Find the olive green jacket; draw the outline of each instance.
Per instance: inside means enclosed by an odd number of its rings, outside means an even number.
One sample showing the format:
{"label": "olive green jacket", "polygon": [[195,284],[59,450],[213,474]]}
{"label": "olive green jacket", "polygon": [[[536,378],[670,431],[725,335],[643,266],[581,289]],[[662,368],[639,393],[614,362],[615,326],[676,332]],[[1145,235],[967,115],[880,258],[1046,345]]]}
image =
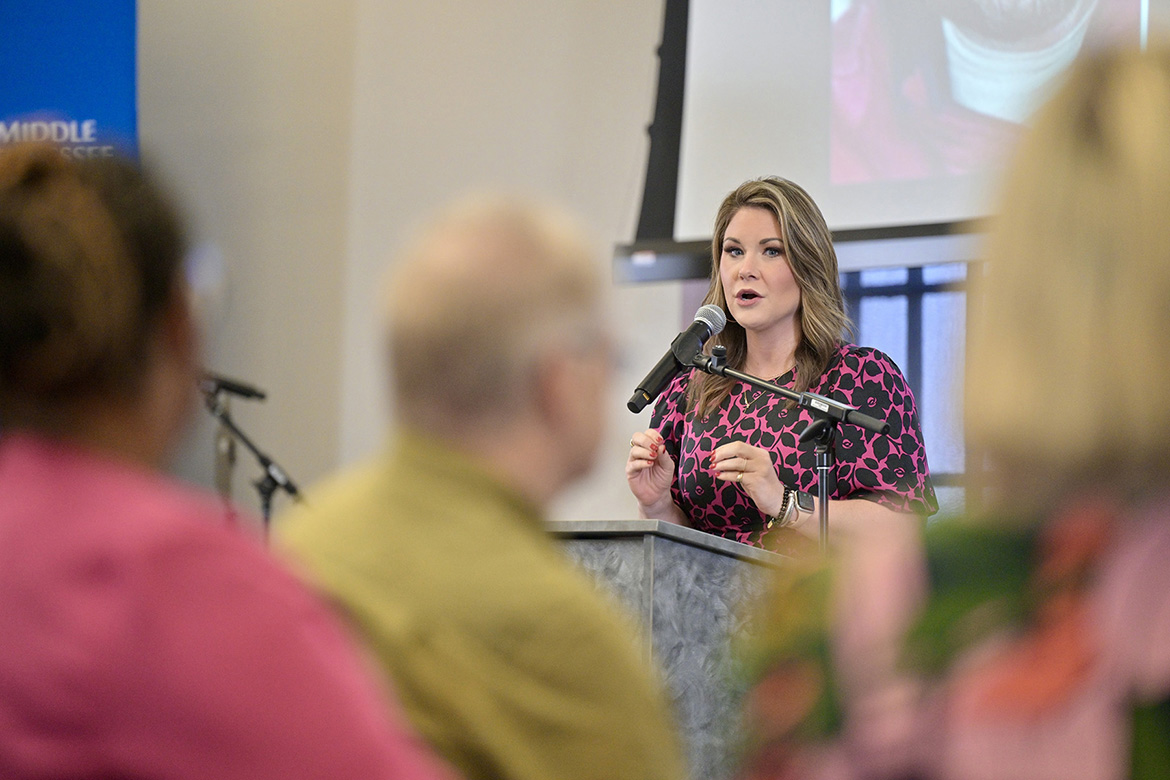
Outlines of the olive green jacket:
{"label": "olive green jacket", "polygon": [[276,524],[280,542],[311,578],[348,615],[377,655],[415,729],[466,777],[520,780],[680,780],[684,775],[678,741],[653,674],[639,652],[638,636],[545,532],[540,511],[463,456],[404,433],[387,454],[326,484]]}

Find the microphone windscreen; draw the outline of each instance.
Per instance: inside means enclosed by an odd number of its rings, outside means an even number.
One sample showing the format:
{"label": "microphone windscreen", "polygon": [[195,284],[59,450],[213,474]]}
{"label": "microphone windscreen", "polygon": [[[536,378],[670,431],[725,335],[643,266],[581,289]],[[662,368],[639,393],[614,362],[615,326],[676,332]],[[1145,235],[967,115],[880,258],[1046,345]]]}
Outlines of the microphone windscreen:
{"label": "microphone windscreen", "polygon": [[721,332],[724,328],[726,324],[726,316],[723,310],[719,307],[712,304],[701,306],[697,311],[694,320],[701,321],[708,325],[713,336]]}

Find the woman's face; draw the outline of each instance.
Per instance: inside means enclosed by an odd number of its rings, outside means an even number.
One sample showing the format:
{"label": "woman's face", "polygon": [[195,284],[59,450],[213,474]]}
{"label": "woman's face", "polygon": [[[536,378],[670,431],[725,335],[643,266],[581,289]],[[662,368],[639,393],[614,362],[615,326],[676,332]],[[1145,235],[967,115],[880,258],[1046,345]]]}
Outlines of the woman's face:
{"label": "woman's face", "polygon": [[747,331],[762,335],[770,333],[791,333],[795,328],[801,301],[801,293],[784,251],[780,225],[772,213],[766,209],[748,206],[742,208],[733,215],[724,234],[719,271],[729,313]]}

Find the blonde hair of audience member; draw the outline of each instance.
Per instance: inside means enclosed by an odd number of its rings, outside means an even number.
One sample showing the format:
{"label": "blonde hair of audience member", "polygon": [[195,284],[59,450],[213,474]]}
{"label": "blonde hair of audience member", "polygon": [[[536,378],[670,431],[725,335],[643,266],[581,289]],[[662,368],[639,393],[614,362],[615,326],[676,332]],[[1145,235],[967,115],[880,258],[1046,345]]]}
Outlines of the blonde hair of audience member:
{"label": "blonde hair of audience member", "polygon": [[[849,326],[839,282],[837,259],[829,230],[819,209],[805,190],[791,181],[778,177],[765,177],[743,183],[725,197],[716,215],[711,247],[712,261],[709,290],[702,303],[716,305],[726,311],[728,306],[720,275],[720,263],[726,231],[734,215],[743,208],[761,208],[772,214],[780,226],[785,255],[802,294],[799,314],[800,340],[794,355],[796,371],[795,390],[804,392],[823,374]],[[738,380],[696,372],[689,381],[688,402],[701,416],[718,407]],[[728,348],[728,366],[742,370],[747,356],[747,341],[744,329],[730,318],[724,330],[711,340]]]}
{"label": "blonde hair of audience member", "polygon": [[1119,499],[1133,498],[1146,488],[1165,488],[1170,474],[1170,49],[1154,46],[1148,54],[1129,49],[1091,56],[1075,65],[1064,88],[1036,115],[1033,128],[1018,150],[987,242],[987,272],[973,284],[973,324],[966,387],[966,422],[969,441],[990,456],[1006,506],[1043,511],[1064,495],[1090,487],[1111,492]]}
{"label": "blonde hair of audience member", "polygon": [[579,228],[565,215],[552,209],[500,198],[471,198],[448,209],[408,248],[389,280],[388,323],[395,403],[400,424],[417,433],[443,440],[447,445],[479,455],[540,503],[549,500],[557,488],[589,470],[600,441],[609,370],[601,265]]}
{"label": "blonde hair of audience member", "polygon": [[31,428],[47,435],[69,438],[154,465],[166,457],[192,406],[198,365],[195,332],[190,316],[182,270],[184,241],[176,211],[169,201],[141,170],[123,159],[68,161],[51,145],[19,145],[0,150],[0,326],[0,428]]}

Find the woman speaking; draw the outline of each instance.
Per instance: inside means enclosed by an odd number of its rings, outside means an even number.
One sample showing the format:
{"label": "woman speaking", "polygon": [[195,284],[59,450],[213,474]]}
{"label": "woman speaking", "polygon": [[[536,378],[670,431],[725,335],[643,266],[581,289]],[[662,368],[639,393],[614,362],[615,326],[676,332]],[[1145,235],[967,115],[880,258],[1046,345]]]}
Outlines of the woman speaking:
{"label": "woman speaking", "polygon": [[[840,289],[836,257],[824,218],[810,196],[799,186],[778,176],[745,182],[725,198],[715,218],[710,286],[703,303],[717,305],[728,314],[727,326],[707,344],[727,348],[727,366],[799,392],[810,391],[850,405],[890,423],[888,435],[874,434],[852,425],[840,426],[834,484],[829,511],[832,534],[937,512],[913,395],[896,365],[880,351],[847,343],[842,336],[849,326]],[[643,517],[674,522],[751,545],[788,550],[801,545],[798,534],[815,539],[819,524],[806,521],[818,509],[808,495],[816,491],[815,452],[797,439],[813,417],[784,398],[753,389],[740,381],[695,370],[677,377],[660,397],[647,430],[633,434],[625,472]]]}

